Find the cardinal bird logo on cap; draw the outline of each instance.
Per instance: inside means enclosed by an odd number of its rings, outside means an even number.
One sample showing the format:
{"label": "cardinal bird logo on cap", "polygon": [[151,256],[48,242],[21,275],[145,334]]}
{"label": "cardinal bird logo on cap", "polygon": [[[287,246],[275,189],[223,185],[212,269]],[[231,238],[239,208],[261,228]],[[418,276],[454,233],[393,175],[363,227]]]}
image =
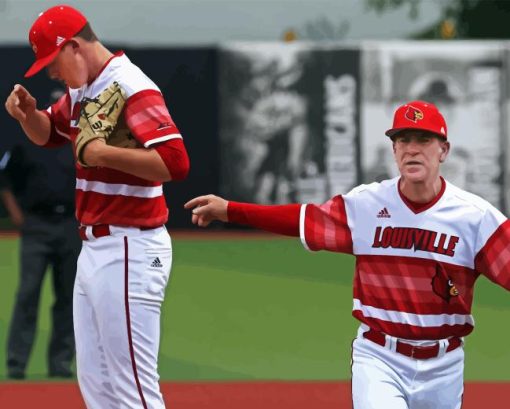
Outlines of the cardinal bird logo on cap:
{"label": "cardinal bird logo on cap", "polygon": [[412,121],[416,123],[424,118],[423,112],[420,110],[411,106],[409,106],[405,114],[405,116],[407,119]]}
{"label": "cardinal bird logo on cap", "polygon": [[431,282],[434,293],[440,297],[445,301],[449,303],[451,298],[459,295],[458,289],[456,287],[453,282],[447,274],[444,268],[441,264],[437,263],[436,266],[436,273]]}

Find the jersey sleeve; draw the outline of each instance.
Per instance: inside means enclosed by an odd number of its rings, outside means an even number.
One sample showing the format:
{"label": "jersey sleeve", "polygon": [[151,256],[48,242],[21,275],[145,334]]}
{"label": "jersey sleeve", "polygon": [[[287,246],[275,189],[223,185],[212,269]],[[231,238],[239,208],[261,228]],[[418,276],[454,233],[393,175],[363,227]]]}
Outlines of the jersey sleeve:
{"label": "jersey sleeve", "polygon": [[51,127],[50,138],[44,147],[55,147],[63,145],[70,142],[70,129],[71,107],[71,101],[69,93],[65,93],[62,97],[53,104],[45,111],[40,111],[48,116],[51,122]]}
{"label": "jersey sleeve", "polygon": [[482,219],[476,243],[476,249],[479,249],[475,259],[475,269],[486,276],[492,281],[510,291],[510,220],[506,219],[500,212],[495,209],[488,209]]}
{"label": "jersey sleeve", "polygon": [[300,234],[303,245],[308,249],[314,251],[325,250],[350,254],[353,254],[353,241],[350,227],[349,227],[345,201],[343,196],[338,195],[321,205],[306,204],[301,206],[300,219]]}
{"label": "jersey sleeve", "polygon": [[131,132],[137,140],[147,148],[162,142],[177,138],[182,139],[181,135],[170,115],[162,95],[159,91],[150,89],[141,91],[134,94],[127,100],[125,110],[125,116],[126,122]]}
{"label": "jersey sleeve", "polygon": [[272,205],[263,205],[248,203],[244,203],[228,201],[227,212],[229,222],[250,226],[277,234],[299,237],[299,224],[300,204]]}

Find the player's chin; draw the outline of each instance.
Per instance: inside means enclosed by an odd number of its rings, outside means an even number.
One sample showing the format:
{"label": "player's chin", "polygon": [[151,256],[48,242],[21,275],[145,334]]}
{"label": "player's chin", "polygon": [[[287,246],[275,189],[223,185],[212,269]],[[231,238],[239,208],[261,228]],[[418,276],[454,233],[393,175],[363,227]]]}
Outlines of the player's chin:
{"label": "player's chin", "polygon": [[412,183],[419,183],[423,182],[427,179],[427,175],[423,168],[416,166],[410,166],[402,170],[401,175],[404,179]]}
{"label": "player's chin", "polygon": [[85,79],[78,78],[76,79],[72,78],[74,79],[68,79],[64,81],[62,81],[66,86],[72,89],[78,89],[87,84],[87,80]]}

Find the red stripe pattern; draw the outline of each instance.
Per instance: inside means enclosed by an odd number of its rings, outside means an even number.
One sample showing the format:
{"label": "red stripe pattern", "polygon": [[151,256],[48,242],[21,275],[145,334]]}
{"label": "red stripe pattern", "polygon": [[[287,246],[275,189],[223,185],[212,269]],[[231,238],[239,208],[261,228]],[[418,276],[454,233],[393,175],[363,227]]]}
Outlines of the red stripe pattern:
{"label": "red stripe pattern", "polygon": [[491,280],[510,291],[510,220],[508,220],[500,225],[477,255],[475,261],[476,269],[481,272]]}
{"label": "red stripe pattern", "polygon": [[[479,275],[475,270],[460,266],[419,258],[387,256],[365,256],[357,256],[353,295],[365,306],[373,307],[383,310],[422,315],[428,315],[457,314],[461,316],[470,316],[475,282]],[[456,325],[419,326],[408,324],[402,324],[371,317],[365,317],[360,310],[354,310],[352,315],[376,330],[398,337],[410,339],[438,339],[453,336],[466,336],[474,329],[470,322]]]}
{"label": "red stripe pattern", "polygon": [[443,188],[430,203],[421,205],[419,210],[412,208],[402,198],[397,178],[386,182],[359,186],[345,196],[337,196],[321,206],[307,204],[301,234],[307,247],[312,250],[328,250],[356,255],[353,295],[353,316],[373,329],[400,338],[420,340],[427,340],[466,336],[473,330],[474,322],[471,311],[476,280],[482,274],[510,291],[510,223],[498,210],[482,199],[443,182]]}
{"label": "red stripe pattern", "polygon": [[[113,81],[118,81],[129,94],[123,113],[124,119],[134,137],[145,147],[156,146],[181,136],[170,115],[160,91],[138,68],[134,66],[124,54],[120,53],[110,60],[92,83],[79,90],[70,90],[56,103],[52,105],[49,113],[52,124],[52,131],[48,147],[68,142],[61,134],[69,134],[70,140],[74,141],[79,130],[75,127],[81,98],[93,98]],[[83,168],[77,164],[76,216],[79,222],[84,225],[103,224],[112,224],[124,226],[152,227],[164,224],[168,219],[168,208],[159,182],[152,182],[108,168]],[[189,167],[189,162],[182,144],[180,149],[169,149],[160,151],[165,155],[164,162],[172,164],[172,173],[177,179],[186,177]],[[154,189],[145,189],[150,193],[132,194],[128,192],[141,192],[143,187],[159,187],[160,194],[154,198]]]}
{"label": "red stripe pattern", "polygon": [[67,92],[63,95],[50,107],[48,111],[41,111],[49,115],[51,123],[51,131],[49,140],[45,147],[52,147],[61,146],[67,143],[71,140],[62,135],[70,135],[70,125],[71,99],[69,93]]}
{"label": "red stripe pattern", "polygon": [[145,90],[137,93],[130,97],[126,103],[125,109],[126,121],[133,134],[143,145],[148,146],[156,139],[167,137],[173,135],[179,135],[179,131],[173,121],[165,104],[163,97],[159,91],[153,90]]}
{"label": "red stripe pattern", "polygon": [[353,244],[350,229],[347,222],[347,216],[345,208],[345,204],[342,196],[337,196],[320,206],[314,205],[306,205],[304,235],[306,243],[309,249],[314,251],[321,250],[326,250],[345,253],[352,254],[353,250]]}

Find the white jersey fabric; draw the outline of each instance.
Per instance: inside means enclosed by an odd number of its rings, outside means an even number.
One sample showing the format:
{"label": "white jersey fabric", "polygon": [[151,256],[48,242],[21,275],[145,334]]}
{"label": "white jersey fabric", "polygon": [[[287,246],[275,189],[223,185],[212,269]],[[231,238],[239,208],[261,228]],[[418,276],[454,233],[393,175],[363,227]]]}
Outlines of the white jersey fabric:
{"label": "white jersey fabric", "polygon": [[466,192],[443,180],[443,188],[434,201],[418,210],[401,194],[397,178],[382,182],[359,186],[344,196],[337,196],[321,206],[303,205],[301,210],[300,231],[302,242],[307,249],[339,251],[355,255],[357,260],[354,282],[353,315],[372,329],[397,337],[412,340],[433,340],[455,336],[462,337],[470,333],[474,325],[471,309],[475,282],[481,273],[510,290],[510,253],[507,247],[510,234],[507,218],[488,202],[473,194]]}
{"label": "white jersey fabric", "polygon": [[[352,396],[354,409],[379,409],[383,408],[406,409],[461,409],[463,391],[464,351],[462,347],[448,348],[450,344],[473,331],[474,322],[471,312],[474,285],[478,277],[483,274],[506,289],[510,289],[510,225],[507,219],[489,203],[442,180],[442,189],[433,201],[424,205],[412,203],[401,194],[399,187],[399,177],[385,182],[359,186],[344,196],[337,196],[322,205],[302,205],[300,213],[300,236],[305,247],[311,250],[328,250],[352,254],[357,258],[354,280],[353,314],[361,323],[352,351]],[[437,355],[432,355],[427,359],[420,359],[400,353],[398,345],[415,345],[410,348],[437,348]],[[384,345],[369,339],[368,333],[383,333]]]}

